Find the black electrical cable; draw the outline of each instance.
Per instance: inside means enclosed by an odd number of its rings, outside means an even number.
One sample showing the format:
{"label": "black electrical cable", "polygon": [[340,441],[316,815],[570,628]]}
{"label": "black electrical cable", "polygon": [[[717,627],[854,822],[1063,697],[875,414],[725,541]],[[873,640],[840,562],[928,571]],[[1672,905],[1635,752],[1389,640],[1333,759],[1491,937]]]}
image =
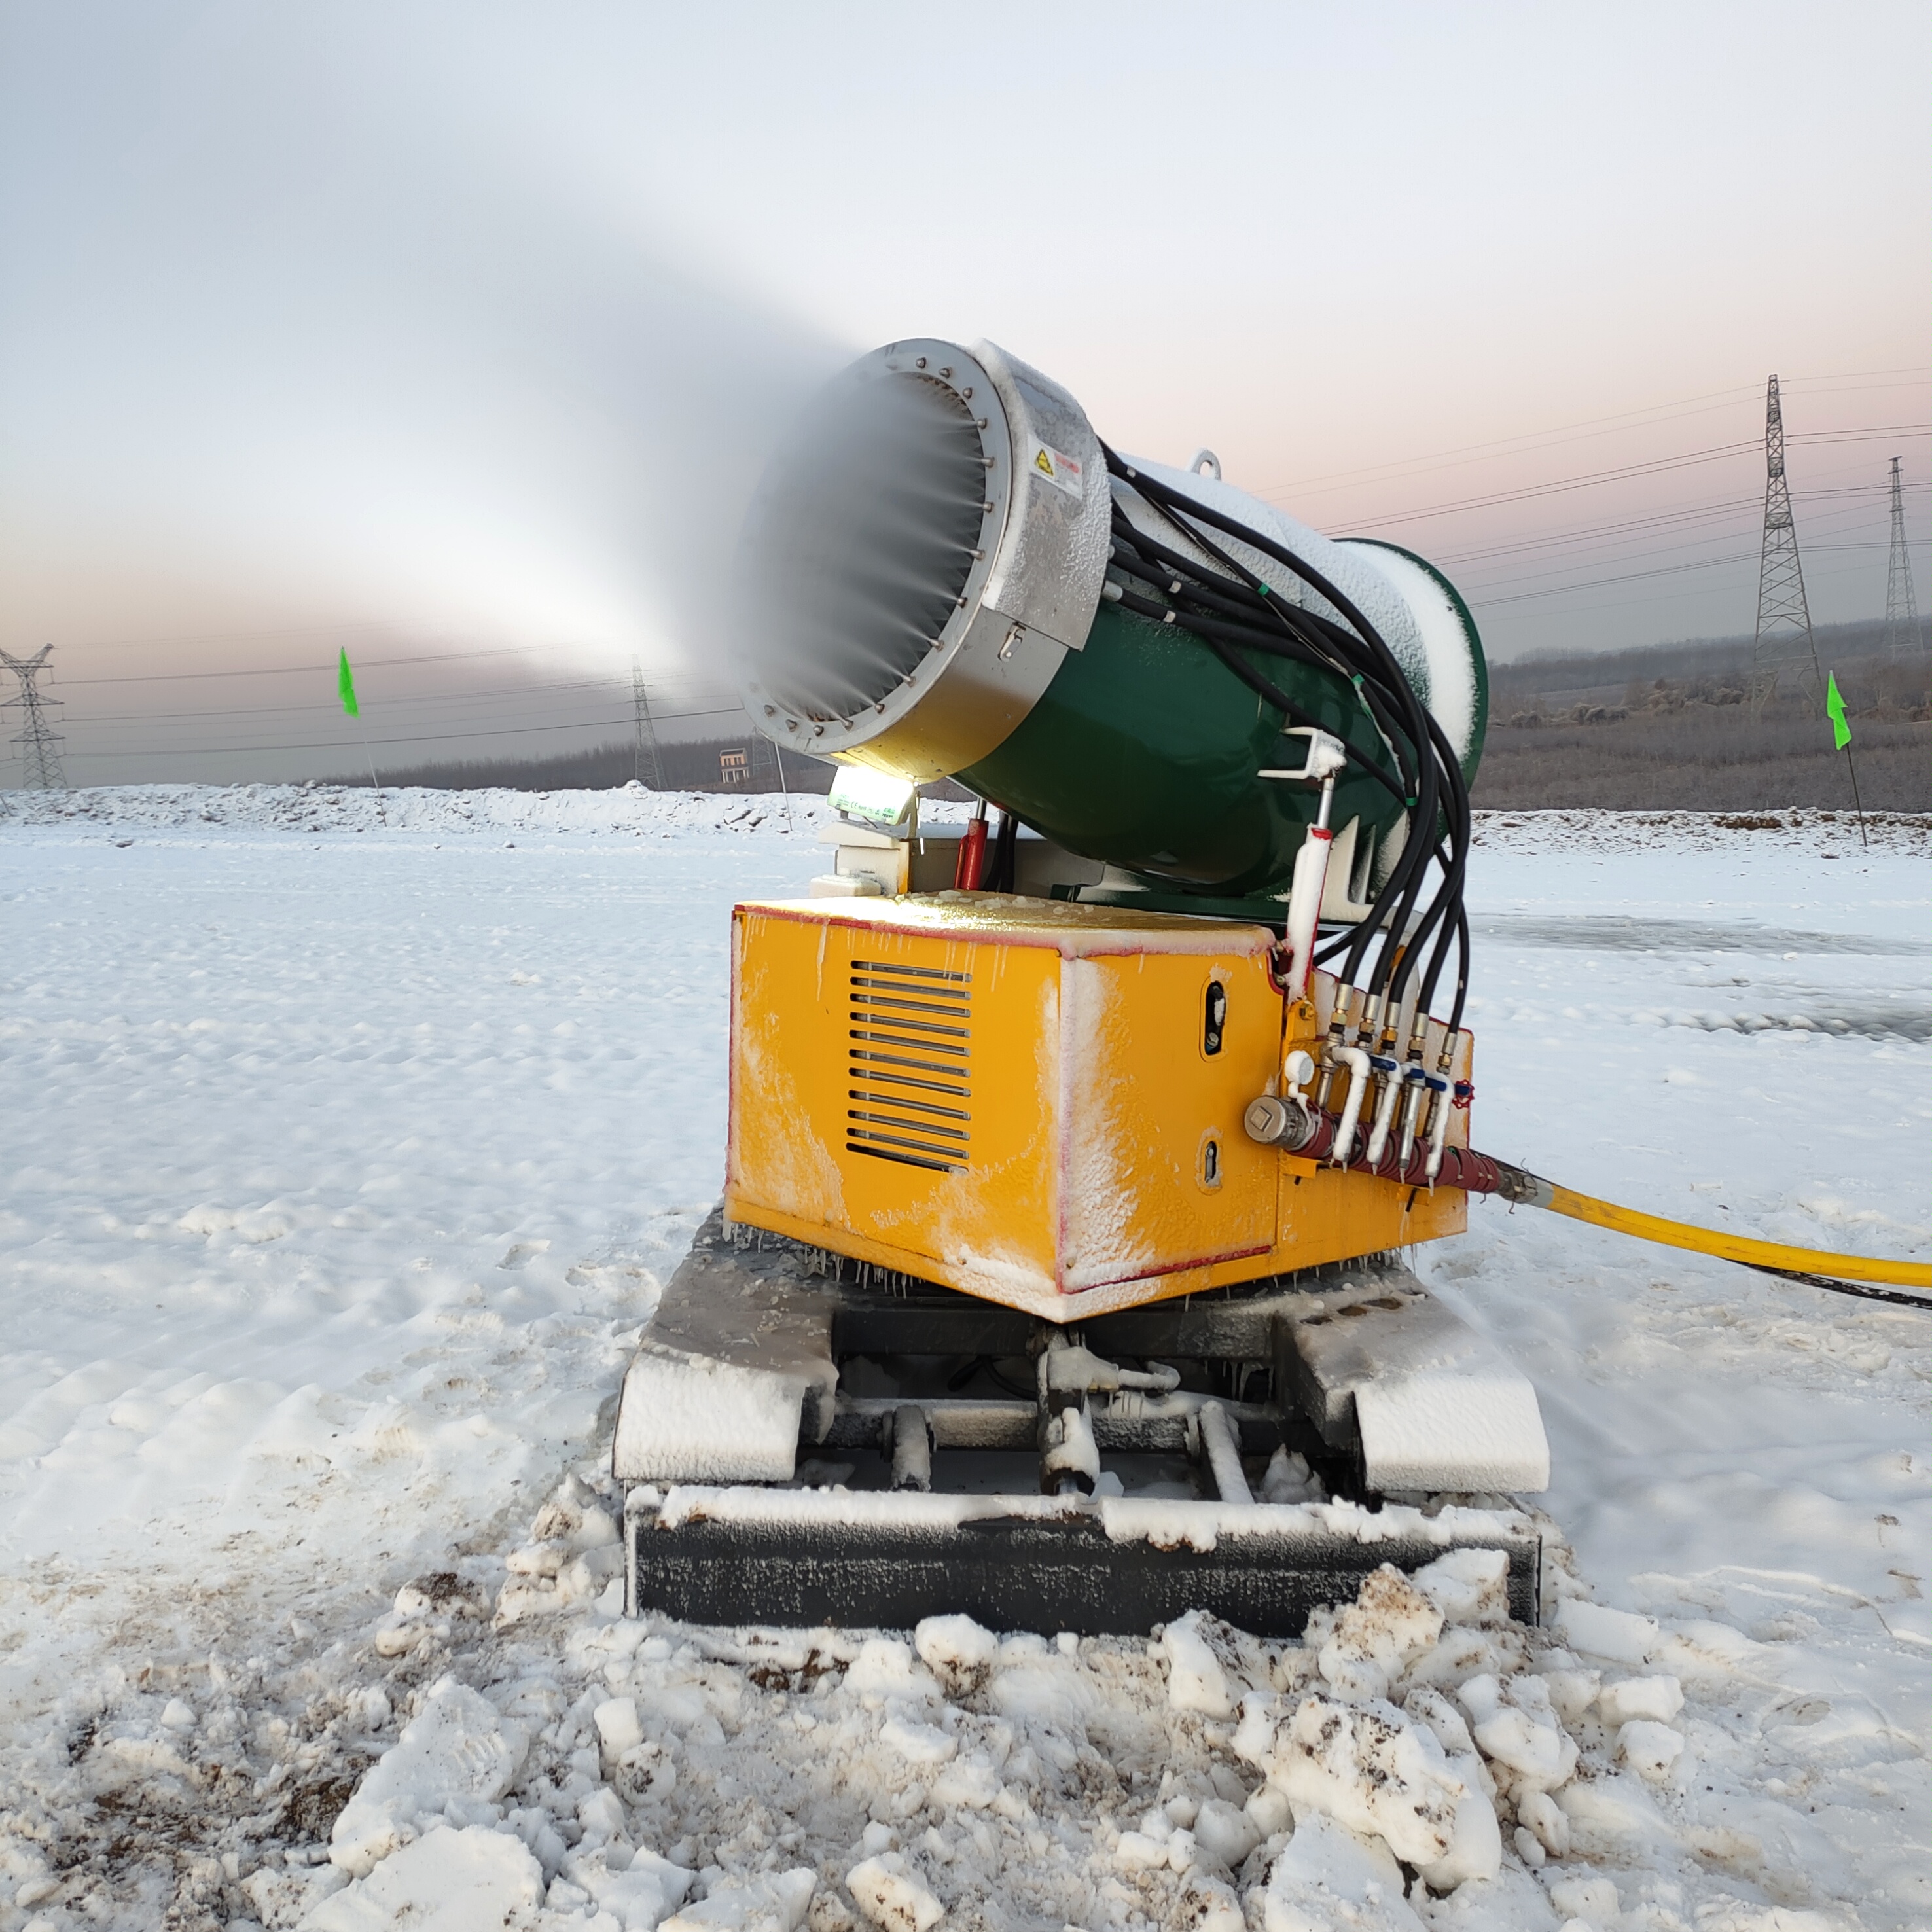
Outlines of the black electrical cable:
{"label": "black electrical cable", "polygon": [[[1412,831],[1382,892],[1351,942],[1345,976],[1359,985],[1368,947],[1385,928],[1390,935],[1381,948],[1366,990],[1384,1000],[1385,1012],[1391,1014],[1405,997],[1413,960],[1394,937],[1408,926],[1428,856],[1414,836],[1418,829],[1432,828],[1436,815],[1435,772],[1430,762],[1418,755],[1429,737],[1427,714],[1384,640],[1351,601],[1298,557],[1237,524],[1233,532],[1294,569],[1362,631],[1382,682],[1404,702],[1408,736],[1418,742],[1417,796],[1409,801]],[[1241,578],[1285,628],[1291,621],[1279,601],[1266,601],[1261,580],[1182,519],[1204,507],[1135,472],[1123,464],[1119,468],[1146,500],[1189,538]],[[1392,735],[1372,705],[1366,680],[1358,674],[1352,679],[1400,763],[1401,730]],[[1330,626],[1328,630],[1344,650],[1354,641],[1340,627]],[[1232,521],[1208,513],[1204,519],[1226,530]]]}
{"label": "black electrical cable", "polygon": [[[1366,990],[1382,997],[1386,1015],[1399,1008],[1426,952],[1420,1004],[1427,1011],[1454,938],[1458,948],[1458,1017],[1467,990],[1467,920],[1462,902],[1472,820],[1460,761],[1384,639],[1352,602],[1318,571],[1272,539],[1139,472],[1106,448],[1108,467],[1187,542],[1220,565],[1226,577],[1138,528],[1114,505],[1114,562],[1122,574],[1140,579],[1174,601],[1169,606],[1123,592],[1123,607],[1199,634],[1226,665],[1288,718],[1312,722],[1279,686],[1238,655],[1250,650],[1315,664],[1351,681],[1410,790],[1400,790],[1354,746],[1350,759],[1398,796],[1408,816],[1408,833],[1366,918],[1346,938],[1316,956],[1323,961],[1347,952],[1344,977],[1359,986],[1369,947],[1382,939]],[[1354,630],[1284,599],[1202,531],[1204,524],[1281,564],[1324,598]],[[1418,916],[1424,876],[1432,858],[1443,873],[1441,884]],[[1271,624],[1270,634],[1257,634],[1255,619]]]}
{"label": "black electrical cable", "polygon": [[1742,1264],[1764,1274],[1847,1295],[1879,1300],[1924,1310],[1932,1310],[1932,1299],[1880,1286],[1838,1280],[1811,1273],[1748,1262]]}

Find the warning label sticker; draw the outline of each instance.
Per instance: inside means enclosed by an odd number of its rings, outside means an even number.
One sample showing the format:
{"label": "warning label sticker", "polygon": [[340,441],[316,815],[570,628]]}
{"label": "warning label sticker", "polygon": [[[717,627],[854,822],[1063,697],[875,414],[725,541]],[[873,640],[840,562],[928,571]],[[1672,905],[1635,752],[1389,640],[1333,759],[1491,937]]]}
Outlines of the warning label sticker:
{"label": "warning label sticker", "polygon": [[1030,466],[1035,476],[1078,500],[1084,498],[1084,479],[1082,464],[1064,452],[1036,440],[1033,445],[1034,453]]}

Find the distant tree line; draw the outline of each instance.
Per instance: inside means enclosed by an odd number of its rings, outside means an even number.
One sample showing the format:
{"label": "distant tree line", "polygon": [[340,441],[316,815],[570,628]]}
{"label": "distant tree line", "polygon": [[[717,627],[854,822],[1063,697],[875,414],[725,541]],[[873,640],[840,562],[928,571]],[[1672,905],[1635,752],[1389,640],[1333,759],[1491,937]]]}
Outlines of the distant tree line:
{"label": "distant tree line", "polygon": [[[1478,808],[1522,809],[1562,807],[1742,812],[1851,805],[1850,776],[1816,704],[1790,681],[1768,704],[1753,703],[1752,640],[1746,636],[1590,654],[1542,654],[1490,667],[1490,726],[1473,799]],[[1882,655],[1882,626],[1868,623],[1821,627],[1816,634],[1822,664],[1837,676],[1852,719],[1863,803],[1870,808],[1932,812],[1932,625],[1921,653],[1899,660]],[[654,778],[650,756],[628,738],[590,750],[526,759],[491,758],[378,770],[384,785],[530,790],[606,789]],[[772,793],[780,789],[779,754],[746,723],[737,736],[661,743],[657,768],[665,789]],[[783,786],[799,794],[829,791],[836,767],[797,752],[783,754]],[[968,796],[950,782],[927,789],[940,797]],[[366,770],[333,782],[367,785]]]}
{"label": "distant tree line", "polygon": [[[823,794],[829,790],[836,770],[831,764],[795,752],[781,755],[770,740],[750,729],[733,738],[662,742],[658,748],[655,774],[651,754],[628,739],[583,751],[532,758],[488,758],[378,769],[382,785],[457,790],[494,788],[534,790],[616,788],[634,780],[652,789],[657,775],[667,790],[721,791],[738,790]],[[368,786],[370,780],[367,770],[330,782]]]}
{"label": "distant tree line", "polygon": [[[1753,640],[1745,637],[1612,652],[1534,657],[1491,667],[1490,730],[1472,798],[1479,808],[1528,809],[1560,807],[1746,812],[1792,806],[1849,807],[1853,801],[1846,758],[1835,749],[1818,694],[1788,672],[1768,701],[1760,701],[1753,672]],[[1822,627],[1816,632],[1822,668],[1837,678],[1851,721],[1862,800],[1869,809],[1932,812],[1932,650],[1898,659],[1882,654],[1882,626],[1873,623]]]}

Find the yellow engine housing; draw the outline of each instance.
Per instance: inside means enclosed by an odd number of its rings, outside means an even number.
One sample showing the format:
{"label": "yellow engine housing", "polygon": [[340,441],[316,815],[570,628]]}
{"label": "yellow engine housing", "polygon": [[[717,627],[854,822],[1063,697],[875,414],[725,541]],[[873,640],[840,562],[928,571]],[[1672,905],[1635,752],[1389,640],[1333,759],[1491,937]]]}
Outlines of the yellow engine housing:
{"label": "yellow engine housing", "polygon": [[[739,1221],[1060,1322],[1403,1246],[1463,1230],[1467,1198],[1324,1166],[1252,1142],[1241,1124],[1250,1101],[1280,1090],[1284,1057],[1299,1045],[1318,1054],[1334,982],[1318,972],[1305,1000],[1286,1007],[1268,974],[1270,932],[1259,926],[1057,902],[952,893],[931,897],[745,903],[735,908],[732,952],[730,1095],[725,1213]],[[1471,1038],[1456,1038],[1454,1077],[1468,1079]],[[1454,1118],[1451,1144],[1467,1144],[1467,1112]]]}

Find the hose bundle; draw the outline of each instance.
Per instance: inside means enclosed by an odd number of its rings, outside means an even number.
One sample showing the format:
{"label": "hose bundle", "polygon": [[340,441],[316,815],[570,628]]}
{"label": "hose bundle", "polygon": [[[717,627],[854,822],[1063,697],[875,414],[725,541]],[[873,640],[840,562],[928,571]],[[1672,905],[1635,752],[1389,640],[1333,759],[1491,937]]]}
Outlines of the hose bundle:
{"label": "hose bundle", "polygon": [[[1430,1012],[1453,944],[1457,967],[1449,1032],[1460,1025],[1468,986],[1468,932],[1463,898],[1472,823],[1467,786],[1454,749],[1376,627],[1337,585],[1278,541],[1137,470],[1102,444],[1109,472],[1176,533],[1178,546],[1148,534],[1114,502],[1112,563],[1121,608],[1198,636],[1224,666],[1292,724],[1326,730],[1267,673],[1268,658],[1300,662],[1352,686],[1375,726],[1385,760],[1348,745],[1350,760],[1402,806],[1404,842],[1364,920],[1333,939],[1318,960],[1343,959],[1336,976],[1393,1014],[1403,1005],[1420,970],[1418,1011]],[[1324,601],[1342,622],[1286,600],[1216,539],[1214,532],[1274,560]],[[1423,895],[1432,862],[1440,875],[1425,902]]]}

